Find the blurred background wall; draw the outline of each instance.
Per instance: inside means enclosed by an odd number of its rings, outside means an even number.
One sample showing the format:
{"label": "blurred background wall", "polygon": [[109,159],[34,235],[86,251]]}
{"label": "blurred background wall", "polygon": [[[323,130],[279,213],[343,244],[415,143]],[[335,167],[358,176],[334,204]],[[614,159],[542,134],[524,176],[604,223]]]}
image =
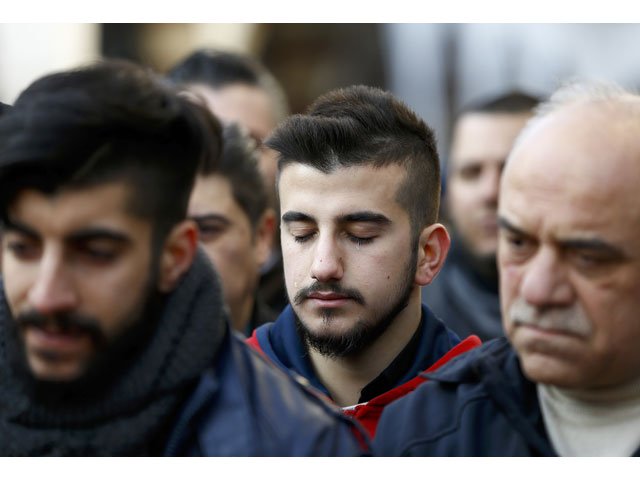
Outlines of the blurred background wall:
{"label": "blurred background wall", "polygon": [[253,54],[262,60],[283,84],[288,94],[293,112],[300,112],[319,95],[333,88],[358,83],[373,85],[391,90],[416,110],[435,130],[445,159],[452,116],[464,104],[514,88],[545,96],[563,81],[574,76],[614,80],[627,87],[640,87],[640,54],[634,46],[640,44],[640,24],[294,24],[0,24],[0,101],[11,104],[19,92],[36,78],[48,72],[66,68],[102,57],[128,58],[163,72],[195,48],[212,47]]}

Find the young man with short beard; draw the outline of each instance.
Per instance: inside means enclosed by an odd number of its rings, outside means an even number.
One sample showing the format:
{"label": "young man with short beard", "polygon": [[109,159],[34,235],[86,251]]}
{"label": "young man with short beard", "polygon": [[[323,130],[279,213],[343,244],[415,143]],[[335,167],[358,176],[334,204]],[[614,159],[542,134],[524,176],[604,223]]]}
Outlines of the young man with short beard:
{"label": "young man with short beard", "polygon": [[437,220],[440,181],[438,156],[432,131],[413,112],[387,92],[361,85],[328,93],[316,100],[306,115],[294,115],[277,128],[266,144],[280,154],[278,186],[281,214],[281,236],[287,292],[291,303],[274,323],[258,328],[248,342],[266,354],[277,366],[300,374],[358,420],[374,435],[379,415],[388,403],[410,391],[423,381],[420,372],[438,367],[452,357],[479,344],[475,336],[461,342],[421,302],[420,287],[432,281],[444,262],[450,243],[446,229]]}
{"label": "young man with short beard", "polygon": [[0,119],[0,214],[2,221],[3,282],[0,286],[0,455],[224,455],[353,455],[361,452],[350,423],[287,376],[270,367],[231,332],[217,277],[205,254],[197,249],[197,227],[185,215],[199,162],[220,154],[220,126],[207,111],[175,94],[151,73],[128,62],[106,62],[41,78],[21,94],[10,111]]}

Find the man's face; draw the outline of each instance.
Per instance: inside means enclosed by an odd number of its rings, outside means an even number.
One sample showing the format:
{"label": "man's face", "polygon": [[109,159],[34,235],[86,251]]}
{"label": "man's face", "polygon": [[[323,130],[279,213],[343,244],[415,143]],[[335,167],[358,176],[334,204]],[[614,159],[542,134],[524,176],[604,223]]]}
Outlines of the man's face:
{"label": "man's face", "polygon": [[254,237],[248,216],[235,200],[229,180],[219,174],[199,176],[191,196],[189,206],[189,217],[198,223],[200,241],[206,252],[214,264],[222,280],[225,299],[231,310],[234,326],[237,330],[244,330],[243,320],[248,319],[246,309],[252,306],[259,273],[259,266],[265,261],[270,249],[271,235],[260,235],[259,230]]}
{"label": "man's face", "polygon": [[396,202],[396,192],[405,176],[405,168],[395,165],[377,169],[369,166],[341,168],[328,175],[302,164],[286,165],[280,176],[279,189],[282,216],[281,237],[286,286],[293,308],[312,347],[324,354],[342,356],[361,351],[376,339],[404,308],[410,295],[419,293],[415,283],[417,245],[413,245],[408,213]]}
{"label": "man's face", "polygon": [[258,146],[259,158],[259,167],[266,185],[271,201],[275,200],[275,181],[277,170],[277,153],[263,146],[263,143],[275,127],[277,123],[275,116],[273,102],[262,88],[241,84],[229,85],[217,90],[197,83],[188,88],[198,94],[204,99],[208,108],[225,124],[236,123],[248,129],[250,136],[255,139]]}
{"label": "man's face", "polygon": [[75,190],[64,190],[50,197],[32,189],[22,190],[8,208],[9,221],[2,239],[4,284],[6,296],[14,321],[18,322],[19,331],[30,370],[37,379],[55,381],[72,381],[83,375],[96,357],[118,337],[139,321],[149,293],[152,227],[150,223],[126,213],[126,204],[131,188],[119,183],[110,183],[99,186]]}
{"label": "man's face", "polygon": [[513,152],[506,169],[501,187],[499,249],[500,286],[504,328],[519,356],[526,375],[534,381],[570,388],[587,388],[619,384],[637,376],[640,371],[640,323],[637,319],[640,308],[640,205],[637,192],[640,179],[638,127],[614,109],[590,106],[572,106],[556,112],[533,126]]}
{"label": "man's face", "polygon": [[447,204],[448,212],[460,238],[475,256],[495,256],[497,245],[497,231],[496,216],[498,200],[499,184],[502,169],[516,137],[530,116],[529,114],[487,113],[469,113],[462,116],[455,126],[448,173]]}

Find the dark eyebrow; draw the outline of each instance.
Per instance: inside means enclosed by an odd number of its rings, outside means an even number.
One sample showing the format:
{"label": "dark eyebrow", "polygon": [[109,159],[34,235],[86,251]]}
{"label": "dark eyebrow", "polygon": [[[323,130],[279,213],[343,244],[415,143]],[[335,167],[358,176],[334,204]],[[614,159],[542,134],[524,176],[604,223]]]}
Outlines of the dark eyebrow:
{"label": "dark eyebrow", "polygon": [[[373,223],[383,225],[387,225],[392,223],[390,219],[383,215],[378,213],[365,211],[341,215],[337,220],[341,223],[349,223],[362,222]],[[282,219],[285,223],[296,222],[315,222],[314,218],[301,212],[290,211],[282,214]]]}
{"label": "dark eyebrow", "polygon": [[388,225],[392,223],[389,218],[381,214],[373,212],[367,211],[362,211],[348,214],[341,216],[337,219],[342,223],[353,223],[360,222],[373,223],[381,225]]}
{"label": "dark eyebrow", "polygon": [[[131,243],[131,237],[121,232],[109,228],[101,227],[91,227],[79,230],[72,233],[66,237],[66,240],[74,243],[93,240],[108,240],[120,243]],[[34,238],[39,238],[40,234],[32,228],[18,221],[9,219],[4,222],[3,228],[8,231],[13,231]]]}
{"label": "dark eyebrow", "polygon": [[612,259],[622,259],[626,257],[626,253],[618,247],[597,238],[578,238],[574,239],[561,240],[558,242],[564,249],[579,250],[588,250],[601,253]]}
{"label": "dark eyebrow", "polygon": [[[607,255],[612,258],[621,259],[626,257],[625,252],[618,247],[597,238],[570,238],[568,239],[559,239],[555,242],[564,250],[588,250],[597,251]],[[526,237],[531,238],[532,236],[526,232],[516,227],[503,217],[498,216],[498,226],[517,234]]]}
{"label": "dark eyebrow", "polygon": [[499,227],[510,231],[510,232],[518,234],[526,237],[530,237],[531,235],[517,227],[511,223],[505,218],[499,215],[497,221]]}
{"label": "dark eyebrow", "polygon": [[229,219],[222,215],[214,213],[208,213],[210,214],[194,215],[189,216],[189,218],[199,224],[200,223],[213,220],[213,221],[217,221],[221,222],[225,224],[229,224],[231,223]]}
{"label": "dark eyebrow", "polygon": [[287,211],[289,212],[284,213],[281,218],[283,222],[287,223],[296,222],[315,222],[314,218],[308,215],[301,212],[291,211]]}
{"label": "dark eyebrow", "polygon": [[66,240],[75,243],[96,240],[107,240],[123,244],[131,243],[132,241],[130,236],[122,232],[103,227],[91,227],[79,230],[67,235]]}
{"label": "dark eyebrow", "polygon": [[7,219],[3,222],[2,229],[4,231],[11,231],[25,235],[34,238],[38,238],[39,234],[35,230],[28,226],[18,221]]}

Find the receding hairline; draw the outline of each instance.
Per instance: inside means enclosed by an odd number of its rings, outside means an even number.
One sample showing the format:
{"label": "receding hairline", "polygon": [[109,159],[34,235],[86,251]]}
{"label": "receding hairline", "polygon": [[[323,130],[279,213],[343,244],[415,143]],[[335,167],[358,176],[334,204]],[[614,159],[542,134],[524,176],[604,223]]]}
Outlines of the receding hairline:
{"label": "receding hairline", "polygon": [[[554,93],[547,102],[541,104],[534,117],[527,124],[516,140],[506,164],[503,179],[509,177],[511,170],[522,162],[513,159],[520,159],[526,149],[537,148],[535,142],[542,140],[548,135],[554,135],[549,129],[570,127],[588,135],[587,141],[602,136],[610,147],[609,151],[622,153],[623,157],[633,161],[640,153],[640,96],[613,83],[593,82],[570,83]],[[602,158],[603,166],[607,160]],[[618,141],[609,141],[612,137]]]}
{"label": "receding hairline", "polygon": [[626,89],[614,82],[592,81],[570,81],[554,92],[548,100],[538,105],[534,110],[534,114],[527,122],[514,143],[513,152],[526,137],[534,130],[536,126],[548,119],[567,110],[588,107],[601,111],[608,110],[614,114],[637,118],[640,128],[640,96],[634,91]]}

